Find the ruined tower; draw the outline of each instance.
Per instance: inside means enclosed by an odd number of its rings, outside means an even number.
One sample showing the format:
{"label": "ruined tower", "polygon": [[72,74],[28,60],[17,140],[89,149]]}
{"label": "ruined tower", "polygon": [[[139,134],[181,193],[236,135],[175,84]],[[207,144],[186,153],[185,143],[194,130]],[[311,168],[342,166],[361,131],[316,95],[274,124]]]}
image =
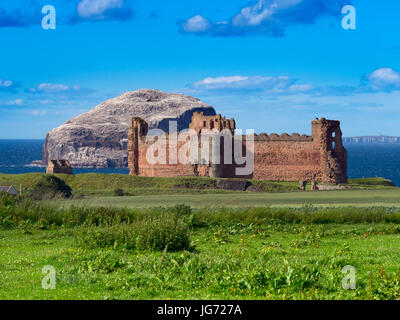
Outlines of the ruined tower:
{"label": "ruined tower", "polygon": [[[236,124],[234,118],[228,119],[220,114],[211,116],[207,116],[202,112],[195,112],[192,117],[192,120],[189,126],[189,128],[195,131],[199,136],[203,135],[202,143],[208,143],[210,153],[208,158],[210,162],[206,163],[202,163],[199,165],[194,165],[194,170],[197,172],[201,171],[205,175],[212,177],[222,177],[224,172],[226,170],[226,166],[223,162],[225,152],[224,147],[224,139],[232,139],[236,128]],[[220,133],[224,131],[230,132],[230,137],[221,135],[216,137],[215,133]],[[218,154],[219,163],[212,163],[213,156]],[[219,138],[219,144],[215,143],[215,138]],[[233,160],[233,153],[232,155],[231,154]]]}
{"label": "ruined tower", "polygon": [[343,183],[347,183],[347,152],[342,143],[342,132],[340,128],[340,121],[321,119],[316,118],[312,123],[312,134],[313,142],[319,145],[321,157],[320,160],[321,175],[320,180],[325,183],[332,183],[336,184]]}
{"label": "ruined tower", "polygon": [[132,125],[128,132],[128,163],[130,172],[129,175],[139,175],[139,146],[140,140],[145,138],[147,134],[148,130],[148,126],[146,122],[142,119],[138,117],[134,117],[132,120]]}
{"label": "ruined tower", "polygon": [[211,130],[215,130],[218,132],[228,129],[233,135],[236,128],[235,120],[232,118],[227,120],[226,117],[222,117],[221,114],[214,115],[212,116],[208,116],[204,115],[204,112],[194,112],[192,118],[189,128],[195,130],[199,134],[202,130],[206,129]]}

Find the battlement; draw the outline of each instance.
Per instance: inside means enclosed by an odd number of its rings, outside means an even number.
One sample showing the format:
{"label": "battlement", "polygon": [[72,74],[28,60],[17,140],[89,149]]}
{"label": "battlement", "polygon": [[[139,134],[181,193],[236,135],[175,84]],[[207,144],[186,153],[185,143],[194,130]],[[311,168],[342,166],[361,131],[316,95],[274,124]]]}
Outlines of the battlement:
{"label": "battlement", "polygon": [[198,134],[204,129],[212,130],[216,130],[220,132],[226,129],[228,129],[233,135],[236,128],[236,124],[234,118],[227,119],[219,114],[212,116],[205,116],[203,112],[194,112],[192,118],[189,128],[195,130]]}
{"label": "battlement", "polygon": [[257,141],[289,141],[300,142],[298,141],[305,142],[312,142],[313,140],[314,139],[310,136],[306,135],[301,135],[297,133],[293,133],[290,135],[286,133],[283,133],[279,135],[274,133],[269,134],[265,133],[261,133],[259,134],[255,134],[254,136],[254,140]]}

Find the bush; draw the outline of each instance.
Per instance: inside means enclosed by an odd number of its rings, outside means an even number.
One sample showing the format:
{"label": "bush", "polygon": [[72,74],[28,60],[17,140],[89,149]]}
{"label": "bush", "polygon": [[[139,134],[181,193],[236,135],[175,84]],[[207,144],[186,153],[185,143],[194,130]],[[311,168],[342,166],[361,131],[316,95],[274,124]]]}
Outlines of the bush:
{"label": "bush", "polygon": [[124,196],[124,190],[122,189],[118,188],[114,190],[114,196]]}
{"label": "bush", "polygon": [[[113,222],[107,225],[103,225],[97,226],[93,224],[81,231],[77,236],[77,241],[80,246],[92,248],[121,248],[131,250],[135,249],[141,251],[177,251],[190,249],[190,227],[186,217],[182,216],[182,212],[173,212],[156,213],[131,222]],[[184,206],[179,209],[183,210]],[[186,214],[188,209],[185,209]]]}
{"label": "bush", "polygon": [[0,192],[0,206],[3,207],[12,207],[16,205],[18,201],[19,197],[18,196],[9,194],[4,192]]}
{"label": "bush", "polygon": [[34,199],[34,200],[49,199],[57,197],[68,198],[72,197],[72,191],[71,187],[67,185],[64,181],[53,175],[46,175],[41,177],[37,183],[33,185],[32,189],[28,192],[28,197]]}
{"label": "bush", "polygon": [[0,229],[4,229],[8,230],[13,228],[13,209],[17,202],[18,197],[4,193],[0,192]]}
{"label": "bush", "polygon": [[116,224],[116,225],[101,227],[90,227],[81,231],[77,236],[77,241],[79,246],[90,248],[122,248],[126,249],[131,250],[136,248],[136,239],[137,235],[134,227],[128,224]]}
{"label": "bush", "polygon": [[175,205],[175,206],[170,208],[169,210],[173,213],[180,217],[182,217],[187,216],[192,214],[192,209],[190,206],[183,204],[178,204],[180,205]]}
{"label": "bush", "polygon": [[178,214],[168,214],[166,215],[161,215],[152,219],[144,220],[138,224],[138,234],[136,246],[139,250],[168,251],[177,251],[190,249],[190,232],[188,223],[182,219]]}

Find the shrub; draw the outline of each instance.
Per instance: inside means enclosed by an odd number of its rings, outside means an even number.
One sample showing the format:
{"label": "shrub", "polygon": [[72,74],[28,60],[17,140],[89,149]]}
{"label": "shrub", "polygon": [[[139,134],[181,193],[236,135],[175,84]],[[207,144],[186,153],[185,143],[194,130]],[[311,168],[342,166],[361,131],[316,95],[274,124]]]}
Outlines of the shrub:
{"label": "shrub", "polygon": [[179,216],[184,216],[192,214],[192,208],[189,206],[184,204],[180,204],[171,208],[171,211]]}
{"label": "shrub", "polygon": [[137,235],[134,227],[128,224],[116,224],[111,226],[97,227],[90,227],[81,231],[77,236],[78,245],[85,247],[92,248],[122,248],[130,250],[136,248],[136,239]]}
{"label": "shrub", "polygon": [[40,200],[46,198],[50,199],[55,197],[70,198],[72,195],[72,191],[71,187],[67,185],[64,181],[57,177],[53,175],[43,175],[38,182],[33,185],[32,189],[28,192],[28,197],[36,200]]}
{"label": "shrub", "polygon": [[193,189],[197,190],[210,189],[216,189],[217,185],[216,187],[217,180],[212,178],[208,178],[190,177],[178,177],[169,180],[173,183],[171,187],[175,189]]}
{"label": "shrub", "polygon": [[18,196],[9,194],[4,192],[0,192],[0,205],[3,206],[14,206],[18,201]]}
{"label": "shrub", "polygon": [[188,221],[178,213],[174,212],[167,212],[165,213],[150,215],[139,220],[136,220],[130,223],[126,222],[116,222],[106,225],[96,226],[96,223],[82,230],[77,236],[78,245],[91,248],[121,248],[131,250],[135,249],[142,251],[177,251],[190,249],[190,229]]}
{"label": "shrub", "polygon": [[124,196],[124,190],[119,188],[115,189],[114,190],[114,195],[117,196]]}
{"label": "shrub", "polygon": [[165,215],[161,215],[155,218],[143,220],[138,225],[137,247],[139,250],[168,251],[177,251],[190,249],[190,232],[188,223],[177,214],[167,214]]}

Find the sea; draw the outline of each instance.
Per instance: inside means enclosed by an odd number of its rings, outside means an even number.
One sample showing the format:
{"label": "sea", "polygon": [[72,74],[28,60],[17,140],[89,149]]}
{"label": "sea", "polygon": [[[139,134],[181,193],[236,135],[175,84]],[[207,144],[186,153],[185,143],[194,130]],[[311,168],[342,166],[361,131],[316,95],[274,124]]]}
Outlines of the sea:
{"label": "sea", "polygon": [[[0,173],[13,174],[18,174],[34,172],[45,172],[46,168],[43,166],[32,165],[32,162],[36,160],[41,160],[42,156],[42,152],[44,144],[44,140],[16,140],[0,139]],[[112,173],[129,174],[129,168],[74,168],[74,174],[87,173]]]}
{"label": "sea", "polygon": [[[349,143],[344,145],[348,152],[348,178],[378,177],[383,177],[391,180],[398,186],[400,186],[400,144],[389,144]],[[34,172],[45,172],[45,167],[31,165],[32,161],[41,160],[44,140],[0,140],[0,173],[15,174]],[[128,168],[74,168],[74,173],[103,173],[108,174],[112,173],[129,174]]]}

